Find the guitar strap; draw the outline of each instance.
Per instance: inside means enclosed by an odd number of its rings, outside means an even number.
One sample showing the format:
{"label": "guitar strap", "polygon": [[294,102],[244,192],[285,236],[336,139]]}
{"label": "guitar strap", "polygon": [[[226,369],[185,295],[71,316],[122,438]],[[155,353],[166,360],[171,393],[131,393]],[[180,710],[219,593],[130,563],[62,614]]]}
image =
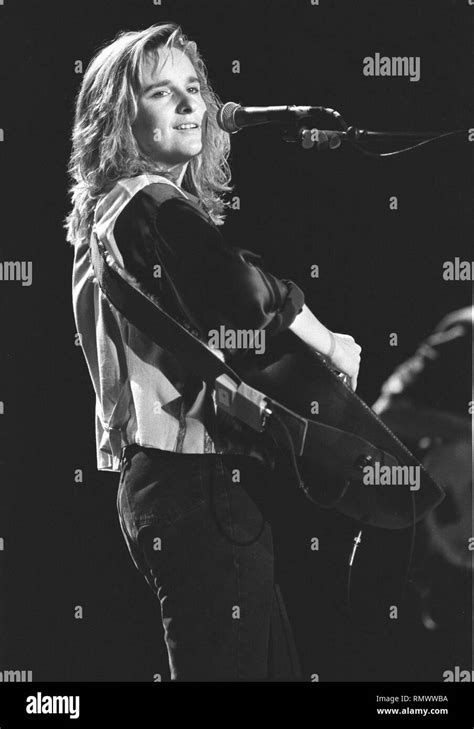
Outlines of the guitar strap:
{"label": "guitar strap", "polygon": [[117,266],[112,259],[107,260],[107,253],[93,230],[89,250],[89,254],[95,275],[102,291],[111,304],[132,324],[160,347],[170,352],[186,369],[190,368],[206,382],[211,382],[221,375],[226,374],[239,385],[242,380],[230,367],[209,349],[206,345],[172,317],[163,309],[157,299],[144,291],[137,280]]}

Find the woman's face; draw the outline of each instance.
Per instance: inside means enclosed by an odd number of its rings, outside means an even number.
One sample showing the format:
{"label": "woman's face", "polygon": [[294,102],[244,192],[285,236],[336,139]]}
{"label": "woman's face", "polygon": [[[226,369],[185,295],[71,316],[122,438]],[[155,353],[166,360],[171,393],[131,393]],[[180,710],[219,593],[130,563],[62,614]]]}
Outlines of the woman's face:
{"label": "woman's face", "polygon": [[138,110],[136,118],[132,125],[132,131],[142,151],[155,161],[170,167],[183,165],[202,151],[203,141],[203,117],[206,111],[206,106],[201,94],[200,85],[193,65],[188,57],[180,50],[172,48],[165,50],[160,48],[160,61],[154,70],[152,61],[148,60],[144,67],[143,85],[137,100]]}

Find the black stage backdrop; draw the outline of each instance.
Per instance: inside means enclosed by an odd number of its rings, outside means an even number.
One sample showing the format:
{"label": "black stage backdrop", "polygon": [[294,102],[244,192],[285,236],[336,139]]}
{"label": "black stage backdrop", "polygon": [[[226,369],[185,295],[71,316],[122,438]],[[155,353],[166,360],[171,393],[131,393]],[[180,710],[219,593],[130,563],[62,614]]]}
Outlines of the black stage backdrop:
{"label": "black stage backdrop", "polygon": [[[90,57],[123,29],[136,30],[161,21],[177,21],[205,56],[212,84],[222,100],[249,105],[322,105],[338,109],[349,123],[376,130],[453,130],[474,127],[472,88],[472,20],[474,9],[467,0],[345,2],[333,0],[242,1],[172,0],[46,2],[4,0],[0,5],[2,81],[0,119],[1,259],[32,261],[32,285],[0,281],[1,317],[2,484],[1,489],[3,668],[32,670],[35,681],[149,681],[169,675],[162,643],[159,606],[130,560],[119,527],[115,506],[118,475],[96,471],[92,388],[81,349],[76,344],[71,302],[71,248],[66,244],[61,222],[69,209],[67,168],[74,99]],[[262,253],[267,270],[299,283],[314,314],[334,331],[351,333],[364,349],[358,392],[369,403],[374,403],[383,381],[447,312],[472,304],[472,282],[442,280],[444,260],[472,259],[472,151],[465,134],[384,161],[365,157],[347,145],[332,153],[301,149],[282,140],[274,129],[262,127],[233,135],[231,163],[240,209],[231,210],[222,233],[232,242]],[[286,599],[308,681],[317,673],[321,681],[441,681],[443,670],[471,666],[471,632],[465,628],[441,634],[425,630],[415,615],[394,625],[377,624],[378,604],[395,602],[409,547],[409,535],[370,530],[356,560],[351,585],[353,604],[370,597],[363,631],[344,612],[347,559],[356,529],[351,522],[333,514],[322,519],[299,495],[289,492],[281,501],[275,532],[279,555],[279,580]],[[374,54],[421,57],[421,79],[363,76],[363,58]],[[331,548],[314,552],[307,547],[312,537],[325,534]],[[390,210],[389,197],[397,196],[398,210]],[[389,346],[390,333],[398,334],[398,346]],[[75,606],[83,606],[83,619],[75,618]],[[313,265],[319,266],[319,278],[310,277]],[[241,73],[232,72],[238,59]]]}

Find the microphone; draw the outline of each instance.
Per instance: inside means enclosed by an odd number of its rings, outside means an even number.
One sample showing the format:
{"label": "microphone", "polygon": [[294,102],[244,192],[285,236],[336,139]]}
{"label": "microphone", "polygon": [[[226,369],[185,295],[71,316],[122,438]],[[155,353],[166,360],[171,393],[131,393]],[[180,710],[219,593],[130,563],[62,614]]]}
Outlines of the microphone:
{"label": "microphone", "polygon": [[220,128],[231,134],[236,132],[244,127],[270,123],[285,124],[290,124],[303,118],[312,116],[318,113],[332,111],[323,107],[307,106],[293,106],[244,107],[234,102],[228,102],[220,107],[216,115],[216,120]]}

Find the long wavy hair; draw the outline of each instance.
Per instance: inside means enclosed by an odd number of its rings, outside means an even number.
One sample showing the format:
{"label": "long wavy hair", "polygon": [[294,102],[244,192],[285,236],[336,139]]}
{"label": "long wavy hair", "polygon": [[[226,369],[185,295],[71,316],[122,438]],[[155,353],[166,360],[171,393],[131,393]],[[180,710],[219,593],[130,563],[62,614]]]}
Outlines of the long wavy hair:
{"label": "long wavy hair", "polygon": [[143,66],[150,57],[159,62],[160,49],[176,48],[183,51],[191,61],[201,85],[201,91],[207,110],[202,152],[190,160],[182,181],[182,188],[199,197],[214,223],[218,225],[224,223],[226,207],[225,194],[230,191],[231,172],[227,161],[230,151],[230,136],[218,127],[215,116],[221,102],[209,84],[207,69],[194,41],[187,40],[179,25],[172,22],[154,25],[142,31],[121,31],[112,42],[99,50],[88,65],[76,99],[71,152],[68,169],[72,182],[69,192],[72,199],[72,209],[64,221],[67,241],[73,245],[80,239],[89,238],[95,209],[100,198],[109,192],[120,179],[132,177],[145,173],[159,174],[171,179],[170,173],[142,152],[132,132],[132,126],[137,114],[137,100],[143,81]]}

